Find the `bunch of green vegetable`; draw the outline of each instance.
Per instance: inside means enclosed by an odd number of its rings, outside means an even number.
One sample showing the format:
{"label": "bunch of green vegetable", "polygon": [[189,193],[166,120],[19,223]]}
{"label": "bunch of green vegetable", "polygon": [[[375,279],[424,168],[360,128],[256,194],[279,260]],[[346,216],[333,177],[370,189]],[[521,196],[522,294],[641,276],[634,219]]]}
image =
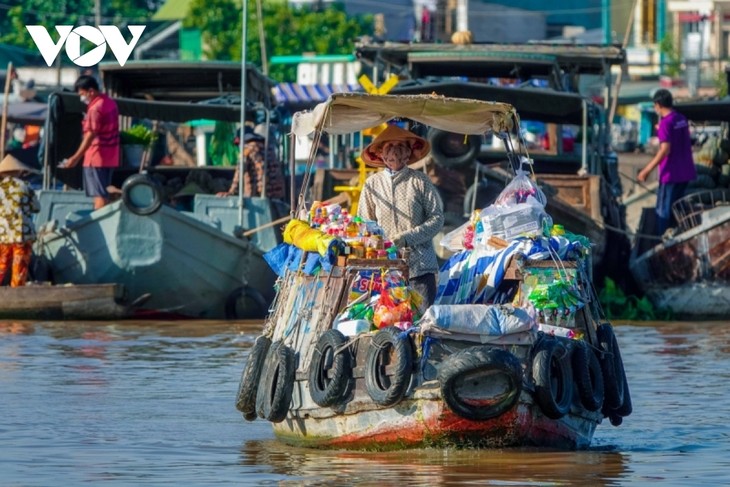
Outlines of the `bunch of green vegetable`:
{"label": "bunch of green vegetable", "polygon": [[147,147],[151,146],[156,139],[157,135],[151,130],[145,126],[140,124],[134,124],[130,128],[120,132],[120,142],[124,145],[141,145]]}

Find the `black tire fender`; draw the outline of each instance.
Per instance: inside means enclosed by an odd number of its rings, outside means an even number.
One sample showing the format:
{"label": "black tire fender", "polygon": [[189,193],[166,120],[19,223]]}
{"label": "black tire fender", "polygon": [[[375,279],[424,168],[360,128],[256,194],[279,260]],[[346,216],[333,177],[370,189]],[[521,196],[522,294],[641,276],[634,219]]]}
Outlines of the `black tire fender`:
{"label": "black tire fender", "polygon": [[[122,199],[124,204],[130,212],[142,216],[150,215],[159,210],[162,205],[163,198],[161,189],[157,182],[143,174],[136,174],[126,179],[122,186]],[[152,194],[146,195],[140,192],[140,188],[147,188]],[[135,195],[135,193],[140,193],[140,195]]]}
{"label": "black tire fender", "polygon": [[[449,356],[439,368],[438,377],[442,398],[449,408],[456,414],[466,419],[480,421],[498,417],[513,408],[519,399],[522,389],[522,367],[516,356],[505,350],[484,346],[474,346],[459,351]],[[474,388],[479,388],[485,380],[492,384],[496,383],[495,376],[502,376],[506,378],[506,385],[505,390],[496,396],[496,400],[486,404],[482,398],[478,401],[471,400],[458,392],[468,385]]]}
{"label": "black tire fender", "polygon": [[293,350],[281,342],[275,342],[271,346],[266,357],[262,378],[257,392],[256,403],[256,411],[259,417],[275,423],[281,422],[286,418],[291,402],[295,376],[296,362]]}
{"label": "black tire fender", "polygon": [[[268,305],[265,299],[258,290],[250,286],[242,286],[233,290],[226,299],[224,306],[224,315],[226,319],[258,319],[265,318],[268,312]],[[242,297],[251,302],[253,306],[244,308],[243,313],[239,313],[237,304]]]}
{"label": "black tire fender", "polygon": [[574,347],[571,358],[571,362],[576,388],[582,405],[589,411],[597,411],[601,409],[604,399],[604,390],[603,375],[598,358],[593,350],[584,342],[577,342]]}
{"label": "black tire fender", "polygon": [[535,399],[545,416],[552,419],[559,419],[569,412],[572,400],[573,384],[569,360],[566,359],[567,351],[566,346],[553,337],[541,339],[536,345],[532,368],[532,373],[535,384]]}
{"label": "black tire fender", "polygon": [[625,373],[617,342],[612,327],[609,323],[604,323],[599,325],[596,332],[599,346],[601,350],[600,364],[604,379],[604,386],[605,392],[603,409],[604,415],[608,416],[609,411],[617,409],[621,407],[624,401],[624,385]]}
{"label": "black tire fender", "polygon": [[258,336],[255,341],[249,352],[248,358],[242,372],[240,383],[236,398],[236,408],[243,414],[245,419],[251,421],[255,419],[256,403],[257,392],[261,377],[265,359],[271,344],[270,339],[264,336]]}
{"label": "black tire fender", "polygon": [[[436,163],[447,168],[456,168],[463,167],[472,162],[480,152],[482,139],[481,136],[459,134],[437,129],[432,127],[428,130],[427,137],[431,147],[431,154]],[[451,153],[444,146],[451,145],[460,149]],[[463,147],[456,146],[452,143],[459,138]],[[463,142],[466,137],[466,143]]]}
{"label": "black tire fender", "polygon": [[397,328],[391,326],[379,330],[372,338],[367,350],[365,372],[365,381],[368,394],[375,403],[381,406],[391,406],[399,402],[403,397],[410,382],[414,355],[413,346],[409,335]]}
{"label": "black tire fender", "polygon": [[331,329],[324,332],[318,340],[313,353],[308,374],[310,395],[313,401],[321,407],[327,407],[339,404],[343,400],[348,388],[352,374],[351,355],[349,350],[344,348],[348,340],[339,330]]}

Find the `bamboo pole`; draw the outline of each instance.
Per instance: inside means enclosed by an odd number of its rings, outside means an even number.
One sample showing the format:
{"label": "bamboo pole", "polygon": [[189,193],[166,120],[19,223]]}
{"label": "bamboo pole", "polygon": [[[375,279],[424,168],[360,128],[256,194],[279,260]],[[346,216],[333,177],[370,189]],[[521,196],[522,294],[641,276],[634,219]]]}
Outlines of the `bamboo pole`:
{"label": "bamboo pole", "polygon": [[[611,100],[611,104],[609,112],[609,117],[607,120],[608,128],[610,131],[617,108],[619,93],[624,72],[629,70],[628,69],[625,61],[621,66],[621,70],[617,77],[614,89],[614,94]],[[622,45],[622,48],[625,50],[627,46],[630,35],[637,4],[638,0],[634,0],[630,13]]]}
{"label": "bamboo pole", "polygon": [[5,154],[5,149],[7,121],[7,117],[9,101],[9,96],[13,66],[12,62],[9,62],[7,66],[6,76],[4,89],[4,93],[2,113],[2,117],[0,123],[0,158],[3,158]]}

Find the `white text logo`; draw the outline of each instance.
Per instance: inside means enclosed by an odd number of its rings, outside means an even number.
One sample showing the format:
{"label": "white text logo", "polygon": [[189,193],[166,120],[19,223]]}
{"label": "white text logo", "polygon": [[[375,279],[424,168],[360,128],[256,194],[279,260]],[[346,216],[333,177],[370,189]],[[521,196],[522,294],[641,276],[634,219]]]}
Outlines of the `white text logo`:
{"label": "white text logo", "polygon": [[[59,25],[55,27],[60,39],[55,44],[45,27],[40,25],[28,25],[26,27],[48,66],[52,65],[64,44],[66,52],[70,60],[78,66],[89,67],[97,64],[104,58],[107,44],[120,65],[124,66],[141,36],[146,26],[140,25],[129,25],[128,28],[133,38],[128,44],[125,40],[117,26],[101,25],[97,27],[89,26],[80,26],[75,28],[69,25]],[[81,37],[96,46],[88,52],[81,54]]]}

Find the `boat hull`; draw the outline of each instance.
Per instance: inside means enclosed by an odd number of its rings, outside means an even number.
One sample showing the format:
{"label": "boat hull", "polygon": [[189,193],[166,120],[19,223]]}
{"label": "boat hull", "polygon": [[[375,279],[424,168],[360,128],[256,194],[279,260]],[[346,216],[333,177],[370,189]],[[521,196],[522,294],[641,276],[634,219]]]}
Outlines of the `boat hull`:
{"label": "boat hull", "polygon": [[0,287],[0,318],[7,319],[83,320],[113,319],[126,318],[132,315],[132,308],[126,303],[124,287],[117,284],[93,284],[91,285],[32,285],[21,287]]}
{"label": "boat hull", "polygon": [[730,315],[730,226],[730,207],[720,207],[703,213],[703,220],[701,224],[677,235],[672,239],[662,242],[634,259],[631,264],[631,271],[637,282],[655,306],[670,310],[680,318],[697,319],[723,319]]}
{"label": "boat hull", "polygon": [[392,408],[373,409],[330,417],[317,418],[311,413],[295,412],[283,422],[273,424],[274,432],[279,440],[293,445],[323,448],[373,449],[375,450],[454,445],[493,448],[531,446],[573,450],[586,448],[590,445],[596,426],[601,422],[601,415],[583,410],[582,416],[578,407],[559,420],[552,420],[543,415],[526,392],[514,408],[498,417],[483,421],[475,421],[460,417],[448,408],[438,394],[436,389],[425,389],[414,394],[417,398],[404,400]]}
{"label": "boat hull", "polygon": [[166,206],[151,215],[138,215],[128,210],[122,202],[116,202],[92,213],[67,226],[42,234],[37,247],[48,262],[54,282],[82,284],[117,283],[123,284],[132,299],[150,293],[145,309],[176,314],[187,317],[218,319],[227,317],[226,307],[236,290],[247,287],[265,302],[254,311],[258,314],[266,312],[266,304],[272,299],[272,287],[275,277],[264,260],[262,252],[246,241],[229,236],[217,229]]}

